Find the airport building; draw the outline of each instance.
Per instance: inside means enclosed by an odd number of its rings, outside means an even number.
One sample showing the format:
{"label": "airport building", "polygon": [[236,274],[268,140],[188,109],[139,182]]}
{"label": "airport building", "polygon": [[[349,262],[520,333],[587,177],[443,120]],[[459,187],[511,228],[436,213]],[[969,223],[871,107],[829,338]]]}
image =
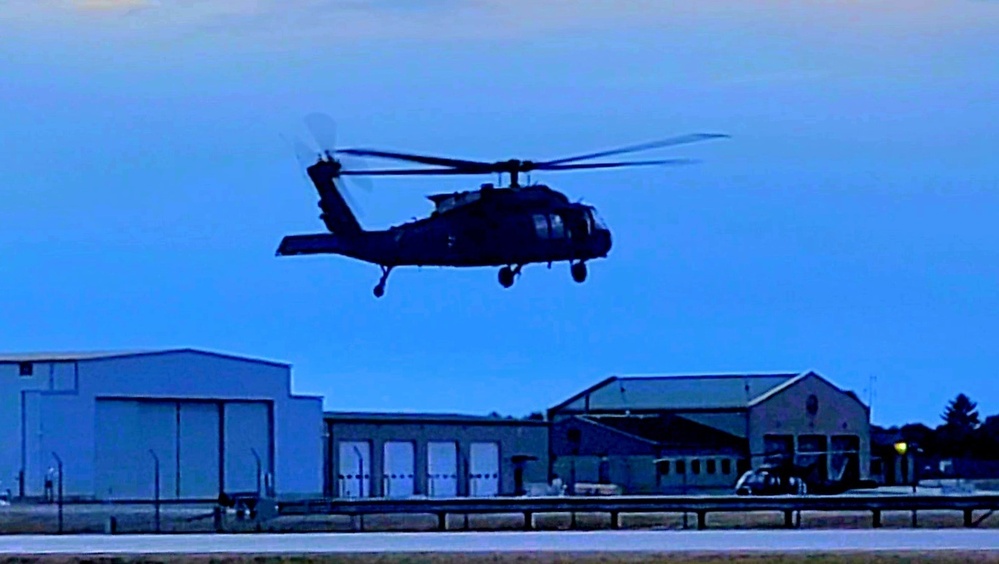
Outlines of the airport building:
{"label": "airport building", "polygon": [[689,493],[730,492],[743,471],[761,466],[784,456],[811,470],[810,478],[817,481],[868,479],[871,452],[869,410],[852,391],[843,391],[814,371],[799,373],[707,376],[610,377],[548,410],[550,426],[550,456],[553,473],[568,483],[616,484],[626,493]]}
{"label": "airport building", "polygon": [[325,493],[335,497],[468,497],[519,495],[548,483],[548,426],[546,421],[485,416],[406,413],[374,413],[328,412],[326,416]]}
{"label": "airport building", "polygon": [[60,467],[64,497],[105,500],[154,499],[158,476],[160,500],[217,500],[221,492],[260,492],[288,496],[315,496],[322,493],[323,419],[321,398],[292,394],[290,367],[285,364],[187,349],[108,353],[0,355],[0,447],[0,488],[20,497],[41,497],[58,495]]}
{"label": "airport building", "polygon": [[554,478],[566,484],[614,484],[626,493],[730,492],[740,473],[785,454],[814,469],[816,479],[868,478],[871,455],[869,410],[852,392],[841,390],[817,373],[608,378],[548,410],[546,420],[490,416],[407,413],[324,412],[322,398],[292,394],[290,365],[191,349],[122,352],[0,355],[0,458],[0,494],[8,489],[13,497],[56,497],[60,480],[66,499],[151,500],[158,490],[160,500],[215,501],[224,493],[257,493],[282,497],[472,497],[555,493]]}

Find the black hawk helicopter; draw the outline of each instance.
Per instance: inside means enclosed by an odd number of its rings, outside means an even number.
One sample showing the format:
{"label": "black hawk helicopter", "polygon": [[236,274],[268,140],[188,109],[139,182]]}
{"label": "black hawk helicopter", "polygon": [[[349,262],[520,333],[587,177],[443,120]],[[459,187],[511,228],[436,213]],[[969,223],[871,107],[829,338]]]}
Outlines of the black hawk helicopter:
{"label": "black hawk helicopter", "polygon": [[[566,195],[543,184],[520,185],[520,174],[536,171],[560,171],[693,163],[688,159],[586,163],[580,161],[724,137],[729,135],[700,133],[572,157],[543,161],[510,160],[486,162],[368,149],[334,149],[332,143],[320,141],[325,148],[308,156],[317,159],[310,166],[302,163],[319,196],[320,217],[329,233],[285,235],[277,250],[277,256],[336,254],[378,265],[383,273],[373,292],[376,297],[384,296],[386,280],[392,269],[402,266],[479,267],[499,267],[499,283],[505,288],[511,287],[525,265],[569,261],[572,279],[581,283],[587,278],[586,261],[606,257],[612,245],[611,232],[593,206],[571,202]],[[436,208],[426,217],[378,231],[363,229],[342,194],[343,184],[337,185],[343,177],[366,176],[485,175],[509,174],[510,186],[498,187],[488,182],[476,190],[428,195]],[[412,169],[346,170],[337,154],[398,160],[436,167]],[[313,114],[310,129],[329,130],[335,126]],[[300,160],[309,149],[298,142]]]}

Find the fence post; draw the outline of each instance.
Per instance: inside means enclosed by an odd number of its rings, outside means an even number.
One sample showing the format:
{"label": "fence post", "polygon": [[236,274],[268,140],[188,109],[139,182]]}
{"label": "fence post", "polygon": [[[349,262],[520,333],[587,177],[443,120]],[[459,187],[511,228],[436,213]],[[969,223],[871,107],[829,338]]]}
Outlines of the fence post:
{"label": "fence post", "polygon": [[160,460],[154,451],[150,448],[149,452],[152,456],[154,460],[154,488],[155,528],[157,533],[161,532],[160,501]]}
{"label": "fence post", "polygon": [[255,459],[256,471],[256,492],[258,499],[261,495],[261,459],[258,453],[255,448],[251,447],[251,451]]}
{"label": "fence post", "polygon": [[57,496],[58,510],[58,532],[63,534],[64,527],[63,504],[64,483],[63,478],[63,462],[56,452],[52,452],[52,455],[57,462],[58,476],[58,492]]}

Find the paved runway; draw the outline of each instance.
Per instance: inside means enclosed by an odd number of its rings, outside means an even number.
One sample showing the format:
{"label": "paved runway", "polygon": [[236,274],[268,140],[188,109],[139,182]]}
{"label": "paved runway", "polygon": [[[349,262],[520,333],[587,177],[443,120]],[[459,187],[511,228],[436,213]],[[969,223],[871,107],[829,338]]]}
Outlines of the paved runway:
{"label": "paved runway", "polygon": [[935,530],[724,531],[642,531],[398,533],[263,534],[217,535],[148,535],[0,536],[0,554],[100,554],[231,553],[235,554],[294,553],[439,552],[457,553],[538,551],[551,552],[745,552],[754,551],[777,552],[986,550],[999,552],[999,530]]}

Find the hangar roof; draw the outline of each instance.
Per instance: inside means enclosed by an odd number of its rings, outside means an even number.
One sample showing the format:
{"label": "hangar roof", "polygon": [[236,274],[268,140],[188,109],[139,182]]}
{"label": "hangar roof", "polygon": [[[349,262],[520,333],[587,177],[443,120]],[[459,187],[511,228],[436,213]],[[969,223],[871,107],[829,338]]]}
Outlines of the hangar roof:
{"label": "hangar roof", "polygon": [[606,379],[554,407],[550,411],[580,412],[606,410],[612,411],[635,410],[734,410],[745,409],[798,380],[815,373],[810,371],[799,373],[725,374],[655,376],[614,376]]}
{"label": "hangar roof", "polygon": [[517,425],[547,425],[546,421],[531,419],[449,413],[383,412],[350,412],[326,411],[323,416],[327,421],[342,422],[371,423],[397,423],[404,424],[408,423],[427,424],[494,424]]}
{"label": "hangar roof", "polygon": [[190,348],[170,348],[168,349],[144,349],[109,351],[53,352],[0,353],[0,363],[43,362],[70,362],[164,354],[188,352],[208,355],[223,358],[284,366],[289,364],[266,360]]}
{"label": "hangar roof", "polygon": [[624,434],[641,438],[666,448],[675,449],[691,448],[702,451],[707,449],[718,450],[728,448],[738,449],[744,445],[744,439],[720,429],[680,416],[669,414],[658,414],[654,416],[577,416],[576,418],[607,427]]}

